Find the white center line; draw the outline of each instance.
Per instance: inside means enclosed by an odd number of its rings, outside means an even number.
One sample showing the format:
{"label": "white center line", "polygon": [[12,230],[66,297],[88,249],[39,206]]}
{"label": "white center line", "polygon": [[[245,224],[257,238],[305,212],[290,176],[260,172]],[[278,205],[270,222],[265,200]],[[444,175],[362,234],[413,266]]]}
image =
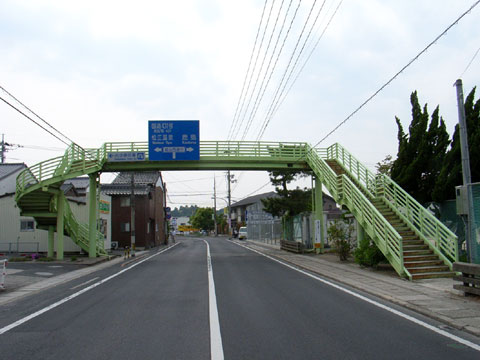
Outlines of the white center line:
{"label": "white center line", "polygon": [[359,294],[345,288],[341,286],[297,268],[282,261],[241,244],[228,240],[226,240],[254,252],[274,261],[314,279],[360,299],[403,318],[443,336],[469,347],[477,351],[480,351],[480,346],[474,343],[447,332],[404,313]]}
{"label": "white center line", "polygon": [[223,360],[224,358],[223,348],[220,328],[217,305],[212,265],[209,245],[207,241],[202,239],[206,243],[207,247],[207,267],[208,271],[209,293],[209,311],[210,333],[211,359],[214,360]]}
{"label": "white center line", "polygon": [[179,242],[146,258],[136,263],[131,266],[120,271],[116,273],[73,294],[48,306],[17,321],[0,329],[0,335],[1,335],[14,328],[19,326],[28,321],[34,318],[39,316],[44,313],[65,303],[94,288],[114,278],[125,272],[154,257],[170,249],[179,244]]}

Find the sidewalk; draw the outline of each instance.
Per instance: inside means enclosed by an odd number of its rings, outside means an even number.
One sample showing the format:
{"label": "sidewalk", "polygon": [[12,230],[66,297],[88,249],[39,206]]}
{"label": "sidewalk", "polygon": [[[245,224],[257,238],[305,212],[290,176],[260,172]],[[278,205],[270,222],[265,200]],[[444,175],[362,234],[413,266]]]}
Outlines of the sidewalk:
{"label": "sidewalk", "polygon": [[246,241],[235,241],[263,253],[335,281],[363,291],[444,323],[454,328],[468,332],[480,337],[480,297],[469,296],[465,297],[462,292],[453,289],[454,280],[450,279],[432,279],[418,280],[413,282],[399,278],[394,271],[363,268],[351,261],[347,262],[340,262],[336,254],[323,254],[319,255],[307,254],[295,254],[280,250],[279,245],[272,245],[250,240]]}

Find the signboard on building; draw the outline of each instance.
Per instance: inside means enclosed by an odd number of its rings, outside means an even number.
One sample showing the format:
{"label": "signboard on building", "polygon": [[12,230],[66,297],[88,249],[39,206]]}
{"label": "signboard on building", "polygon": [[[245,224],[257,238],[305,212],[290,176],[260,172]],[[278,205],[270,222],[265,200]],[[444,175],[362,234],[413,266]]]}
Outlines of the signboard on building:
{"label": "signboard on building", "polygon": [[199,160],[199,120],[186,120],[184,121],[149,121],[148,125],[149,159],[151,161],[193,160]]}
{"label": "signboard on building", "polygon": [[131,152],[112,152],[108,153],[107,157],[107,161],[112,162],[130,162],[145,161],[146,157],[145,152],[139,152],[133,151]]}
{"label": "signboard on building", "polygon": [[110,211],[110,204],[109,202],[104,200],[100,200],[99,203],[99,212],[104,214],[108,214]]}

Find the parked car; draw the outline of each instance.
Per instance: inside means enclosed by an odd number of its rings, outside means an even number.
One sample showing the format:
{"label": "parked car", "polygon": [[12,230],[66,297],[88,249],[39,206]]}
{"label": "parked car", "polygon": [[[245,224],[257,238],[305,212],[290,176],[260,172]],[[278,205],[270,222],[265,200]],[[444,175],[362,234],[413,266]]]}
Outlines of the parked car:
{"label": "parked car", "polygon": [[238,235],[239,240],[247,239],[247,228],[245,227],[240,227]]}

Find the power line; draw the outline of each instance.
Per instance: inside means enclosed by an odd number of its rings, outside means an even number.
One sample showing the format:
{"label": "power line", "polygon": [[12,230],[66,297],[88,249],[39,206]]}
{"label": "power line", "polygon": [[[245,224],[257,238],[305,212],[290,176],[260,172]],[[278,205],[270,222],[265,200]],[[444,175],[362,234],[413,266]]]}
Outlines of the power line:
{"label": "power line", "polygon": [[458,78],[462,78],[463,76],[469,68],[480,51],[480,48],[478,49],[477,50],[472,58],[468,64],[465,69],[462,73]]}
{"label": "power line", "polygon": [[[250,73],[250,77],[248,81],[247,89],[244,96],[240,109],[239,114],[240,117],[242,113],[243,112],[244,108],[245,101],[249,92],[252,79],[254,75],[260,53],[270,20],[275,0],[273,0],[270,9],[260,43],[255,60],[252,72]],[[245,111],[243,116],[242,119],[237,121],[238,129],[239,132],[241,128],[245,117],[246,111],[249,109],[245,108]],[[235,128],[233,132],[234,134],[235,132]],[[261,70],[260,68],[259,73]],[[254,90],[251,91],[254,92]]]}
{"label": "power line", "polygon": [[[257,140],[261,138],[268,125],[270,121],[273,116],[273,111],[281,97],[290,79],[292,74],[296,67],[299,59],[305,48],[305,46],[318,20],[319,16],[323,9],[326,0],[324,0],[317,13],[317,15],[314,20],[299,52],[295,61],[294,65],[290,68],[290,66],[295,55],[297,49],[302,39],[303,35],[313,11],[316,4],[316,0],[313,3],[296,44],[289,61],[273,99],[263,123],[263,127],[257,137]],[[284,80],[289,71],[288,77],[284,84]]]}
{"label": "power line", "polygon": [[[8,91],[2,86],[0,84],[0,89],[10,96],[12,98],[18,103],[39,119],[49,127],[53,130],[55,131],[63,137],[70,141],[70,143],[74,143],[74,141],[54,127],[23,103],[12,94]],[[33,121],[33,120],[7,102],[7,104],[11,106],[18,111],[28,118]],[[40,126],[39,124],[34,121],[36,124]],[[1,99],[5,102],[6,102],[3,98]],[[43,129],[47,131],[46,129],[42,127],[42,129]],[[70,144],[68,144],[63,141],[61,142],[63,142],[68,145]],[[53,135],[50,131],[49,133]]]}
{"label": "power line", "polygon": [[24,116],[28,119],[47,132],[51,135],[53,136],[66,145],[69,146],[70,144],[66,142],[50,131],[34,120],[26,114],[16,107],[0,96],[0,100],[1,100],[11,107]]}
{"label": "power line", "polygon": [[[242,120],[242,124],[245,119],[247,112],[250,107],[251,102],[261,75],[262,73],[263,66],[267,57],[270,47],[278,22],[284,4],[284,0],[282,0],[277,14],[265,52],[263,57],[262,62],[258,71],[254,86],[249,98],[248,103]],[[263,78],[262,83],[258,92],[256,99],[257,100],[264,82],[267,73],[277,45],[280,37],[283,26],[282,27],[278,37],[273,51]],[[249,125],[252,120],[250,115],[247,121],[247,125],[244,132],[244,136],[241,137],[243,139],[248,131]],[[255,101],[254,108],[256,103],[258,101]],[[272,4],[272,10],[273,8],[273,2]]]}
{"label": "power line", "polygon": [[463,13],[452,23],[439,35],[432,41],[421,51],[404,66],[392,77],[366,100],[349,115],[343,120],[332,130],[313,146],[313,149],[320,144],[349,120],[361,109],[368,103],[377,95],[387,86],[392,82],[406,69],[422,55],[442,37],[465,16],[480,3],[480,0],[477,0],[468,10]]}
{"label": "power line", "polygon": [[237,115],[243,94],[245,86],[249,72],[251,64],[255,51],[256,46],[262,23],[267,3],[268,0],[265,0],[264,6],[263,8],[261,17],[254,43],[247,70],[242,87],[242,89],[238,100],[237,105],[235,112],[230,129],[228,134],[227,139],[230,139],[231,136],[233,136],[234,130],[236,126],[236,122],[238,122]]}
{"label": "power line", "polygon": [[[272,113],[271,118],[273,118],[280,107],[283,103],[290,92],[294,84],[295,84],[315,50],[323,36],[328,28],[344,0],[340,0],[338,4],[330,18],[328,22],[321,33],[312,49],[294,79],[291,83],[288,89],[285,94],[281,100],[275,108]],[[265,128],[260,137],[257,137],[257,141],[262,137],[264,132],[266,128]]]}
{"label": "power line", "polygon": [[[279,32],[268,64],[253,107],[248,120],[246,129],[242,139],[243,140],[248,132],[255,117],[261,102],[274,72],[276,68],[277,63],[289,34],[301,2],[300,0],[295,11],[293,19],[287,32],[274,64],[274,65],[269,73],[271,63],[273,59],[285,25],[293,0],[290,0],[289,4],[287,9]],[[264,87],[264,85],[268,73],[269,77]],[[278,15],[280,15],[280,10]],[[273,31],[272,34],[273,37]]]}

